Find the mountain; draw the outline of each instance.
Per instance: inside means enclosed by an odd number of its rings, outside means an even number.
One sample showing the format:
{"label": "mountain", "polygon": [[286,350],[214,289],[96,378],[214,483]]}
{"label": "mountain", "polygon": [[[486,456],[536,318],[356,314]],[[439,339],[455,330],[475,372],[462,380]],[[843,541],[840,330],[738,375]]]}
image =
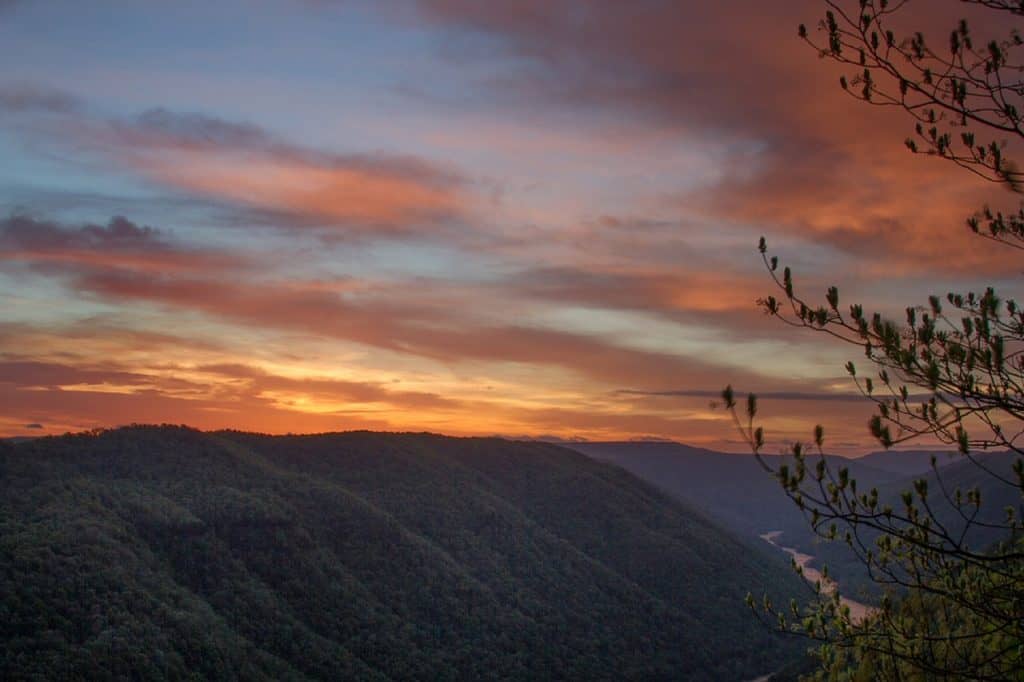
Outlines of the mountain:
{"label": "mountain", "polygon": [[[915,480],[926,480],[928,505],[935,527],[943,529],[953,538],[975,551],[984,552],[1001,542],[1011,539],[1005,524],[1005,509],[1014,508],[1018,518],[1024,518],[1024,499],[1012,467],[1018,456],[1007,452],[979,454],[973,462],[962,457],[927,473],[909,476],[877,486],[882,507],[888,505],[899,514],[904,508],[902,493],[915,490]],[[816,554],[851,592],[861,596],[878,590],[872,587],[864,566],[842,542],[818,543]],[[977,509],[967,503],[958,511],[953,502],[955,491],[961,489],[965,500],[968,489],[980,490],[982,503]],[[866,546],[872,547],[879,533],[864,528],[860,536]],[[921,504],[915,495],[915,503],[920,510]]]}
{"label": "mountain", "polygon": [[[878,597],[878,591],[850,549],[839,543],[823,542],[811,529],[808,519],[784,493],[778,481],[752,455],[723,453],[670,442],[628,442],[571,443],[566,445],[598,460],[616,464],[705,513],[742,537],[762,542],[757,536],[779,531],[778,544],[814,557],[811,567],[828,566],[830,573],[839,579],[844,595],[869,603]],[[897,482],[901,475],[840,457],[826,456],[833,471],[844,465],[863,488]],[[788,458],[768,454],[765,458],[771,468],[776,469]]]}
{"label": "mountain", "polygon": [[28,441],[37,438],[36,436],[13,436],[0,439],[0,442],[6,442],[12,444],[16,444]]}
{"label": "mountain", "polygon": [[946,450],[890,450],[873,452],[858,458],[858,462],[875,468],[905,476],[919,476],[932,471],[931,459],[934,455],[936,465],[940,468],[959,461],[960,457],[957,453]]}
{"label": "mountain", "polygon": [[805,645],[772,635],[743,605],[744,595],[770,590],[779,604],[804,589],[779,556],[742,540],[625,471],[555,445],[413,434],[352,433],[277,437],[231,432],[205,433],[181,427],[129,427],[116,430],[0,444],[0,679],[182,678],[253,679],[416,679],[541,678],[746,679],[779,668]]}
{"label": "mountain", "polygon": [[[571,448],[598,460],[612,463],[625,469],[706,513],[742,536],[754,536],[781,529],[789,541],[804,536],[808,524],[802,514],[783,492],[777,480],[763,468],[753,455],[723,453],[689,446],[673,442],[630,442],[587,442],[566,444]],[[901,475],[864,465],[860,461],[831,456],[826,458],[832,467],[846,466],[861,485],[877,485],[898,480]],[[770,455],[765,458],[775,469],[786,458]]]}
{"label": "mountain", "polygon": [[[740,535],[747,538],[771,531],[782,531],[779,543],[815,557],[812,566],[827,565],[847,595],[869,602],[879,593],[859,559],[842,542],[824,542],[812,532],[808,520],[783,492],[777,480],[750,455],[727,454],[669,442],[588,442],[568,444],[574,449],[598,460],[614,463],[702,511]],[[974,462],[941,454],[937,456],[938,472],[931,470],[931,451],[889,451],[857,459],[826,456],[832,472],[846,466],[862,493],[878,487],[881,502],[901,510],[901,492],[914,489],[914,479],[923,478],[928,481],[929,503],[939,522],[955,537],[967,529],[966,541],[976,549],[984,549],[1005,538],[1005,532],[984,525],[1002,523],[1007,505],[1022,512],[1020,489],[1000,482],[997,476],[1013,482],[1012,464],[1016,457],[1008,453],[982,453],[975,459],[998,476],[988,474]],[[976,486],[982,491],[983,505],[971,529],[942,493],[943,486],[951,496],[955,489],[967,490]],[[775,470],[787,458],[767,455],[768,464]],[[870,544],[875,536],[866,532],[863,537]]]}
{"label": "mountain", "polygon": [[[880,487],[880,499],[888,500],[894,509],[900,509],[899,495],[904,491],[913,489],[914,478],[926,480],[928,488],[928,503],[937,522],[955,537],[963,536],[965,543],[975,550],[983,551],[1007,538],[1004,529],[1007,508],[1014,508],[1017,519],[1024,518],[1024,492],[1013,469],[1014,464],[1021,456],[1010,452],[989,452],[975,455],[970,459],[960,456],[953,462],[921,476],[914,476]],[[966,503],[960,511],[954,506],[955,491],[960,490],[965,498],[969,489],[977,489],[981,494],[981,505],[976,509]]]}

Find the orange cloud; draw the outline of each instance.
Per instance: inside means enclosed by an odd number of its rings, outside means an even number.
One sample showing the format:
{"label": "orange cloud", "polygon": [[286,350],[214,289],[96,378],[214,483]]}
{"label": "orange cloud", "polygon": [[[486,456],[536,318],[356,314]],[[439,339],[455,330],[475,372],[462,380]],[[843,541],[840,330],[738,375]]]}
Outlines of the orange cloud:
{"label": "orange cloud", "polygon": [[337,164],[324,166],[265,154],[227,154],[217,151],[180,150],[138,157],[137,148],[130,163],[139,170],[163,183],[203,195],[248,206],[301,216],[315,221],[383,227],[390,229],[414,230],[423,223],[431,223],[455,217],[460,211],[460,197],[453,187],[424,178],[407,177],[382,170]]}
{"label": "orange cloud", "polygon": [[295,330],[312,335],[345,340],[396,352],[448,362],[472,361],[552,365],[618,384],[652,385],[669,379],[711,379],[719,376],[722,369],[676,355],[628,349],[594,336],[514,325],[485,326],[457,316],[437,316],[436,311],[418,306],[412,299],[406,304],[355,302],[325,291],[296,289],[282,283],[236,284],[221,280],[144,277],[125,272],[86,272],[76,275],[75,286],[116,301],[147,301],[205,313],[214,317],[256,327]]}
{"label": "orange cloud", "polygon": [[224,202],[272,212],[284,223],[324,225],[357,230],[417,231],[430,224],[457,220],[464,208],[463,179],[458,174],[414,157],[392,154],[342,154],[316,150],[292,144],[259,127],[200,114],[178,113],[156,108],[127,121],[73,120],[66,130],[78,141],[161,183]]}
{"label": "orange cloud", "polygon": [[[806,23],[813,30],[825,11],[819,0],[800,0],[784,3],[685,3],[592,1],[546,2],[539,0],[488,3],[485,7],[471,0],[419,0],[420,15],[433,22],[487,35],[496,41],[499,54],[519,57],[480,97],[497,98],[505,108],[572,110],[578,117],[618,115],[645,135],[652,129],[674,130],[680,139],[722,147],[700,186],[667,198],[676,211],[702,214],[709,222],[745,223],[756,234],[800,236],[808,242],[831,245],[840,256],[879,277],[898,272],[1009,275],[1017,271],[1014,257],[971,236],[964,219],[988,202],[1013,210],[1017,201],[948,163],[911,155],[902,144],[914,127],[902,112],[857,103],[837,86],[841,69],[815,55],[796,35],[797,24]],[[943,42],[958,19],[974,10],[967,3],[949,2],[915,14],[910,8],[897,15],[898,30],[921,29],[935,42]],[[1005,39],[1006,28],[993,24],[991,12],[976,12],[972,19],[978,45],[994,35]]]}
{"label": "orange cloud", "polygon": [[556,301],[585,305],[656,312],[670,317],[678,313],[718,313],[753,307],[755,300],[768,290],[764,278],[752,279],[749,275],[721,270],[714,272],[694,268],[667,272],[652,268],[651,271],[595,267],[534,269],[520,273],[501,285],[541,301]]}

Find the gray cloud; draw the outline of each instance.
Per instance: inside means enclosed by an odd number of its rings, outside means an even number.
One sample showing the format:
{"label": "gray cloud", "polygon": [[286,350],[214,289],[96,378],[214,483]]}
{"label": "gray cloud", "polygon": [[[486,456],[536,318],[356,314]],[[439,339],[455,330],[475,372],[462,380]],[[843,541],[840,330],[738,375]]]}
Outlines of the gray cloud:
{"label": "gray cloud", "polygon": [[115,216],[105,225],[92,224],[70,225],[20,214],[14,214],[0,220],[0,260],[26,262],[38,269],[53,273],[62,271],[79,273],[115,269],[166,273],[178,271],[241,269],[251,264],[246,257],[214,249],[185,246],[169,241],[161,231],[152,227],[138,224],[122,216]]}
{"label": "gray cloud", "polygon": [[[809,401],[850,402],[862,402],[866,399],[860,393],[797,392],[793,391],[787,392],[756,392],[758,398],[764,400]],[[688,390],[648,391],[624,389],[616,392],[620,395],[655,397],[688,397],[705,398],[717,400],[721,399],[721,391],[707,390]],[[742,396],[746,394],[736,394]]]}
{"label": "gray cloud", "polygon": [[[26,82],[14,82],[16,83],[0,84],[0,110],[16,113],[32,113],[45,112],[63,114],[71,113],[81,108],[81,102],[77,97],[65,92]],[[4,7],[4,3],[0,0],[0,12]]]}
{"label": "gray cloud", "polygon": [[158,230],[148,226],[141,226],[122,216],[113,216],[106,226],[87,224],[77,227],[71,227],[47,220],[39,220],[25,215],[17,214],[0,220],[0,248],[14,248],[46,251],[66,249],[115,250],[164,250],[170,247],[161,238]]}
{"label": "gray cloud", "polygon": [[[840,393],[809,391],[759,391],[754,393],[758,399],[766,401],[777,400],[781,401],[844,402],[853,402],[864,403],[867,399],[864,395],[857,393]],[[706,398],[714,400],[722,400],[721,390],[686,390],[648,391],[628,389],[616,391],[617,395],[655,397],[687,397]],[[930,395],[911,395],[907,400],[911,403],[920,403],[931,399]],[[746,393],[736,393],[738,398],[746,397]]]}

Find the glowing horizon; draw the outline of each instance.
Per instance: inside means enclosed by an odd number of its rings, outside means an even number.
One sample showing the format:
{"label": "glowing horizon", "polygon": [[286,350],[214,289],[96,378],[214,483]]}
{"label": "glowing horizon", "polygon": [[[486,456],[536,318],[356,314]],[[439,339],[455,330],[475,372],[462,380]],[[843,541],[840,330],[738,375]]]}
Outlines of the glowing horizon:
{"label": "glowing horizon", "polygon": [[911,155],[901,147],[909,124],[896,113],[859,106],[838,90],[835,73],[795,38],[797,23],[815,24],[821,8],[810,0],[774,6],[747,1],[694,8],[675,3],[406,0],[389,3],[276,0],[177,3],[171,8],[120,1],[0,3],[0,56],[8,66],[0,85],[0,245],[0,435],[58,433],[137,422],[164,422],[275,433],[367,429],[604,440],[659,438],[740,450],[729,416],[708,405],[724,385],[762,393],[765,425],[773,442],[806,438],[821,421],[834,451],[874,450],[866,428],[870,406],[854,398],[842,367],[859,352],[766,320],[754,301],[772,290],[755,245],[761,234],[796,269],[801,288],[813,294],[839,284],[846,301],[859,300],[894,314],[937,293],[1014,280],[1015,262],[966,231],[964,217],[999,194],[946,165]]}

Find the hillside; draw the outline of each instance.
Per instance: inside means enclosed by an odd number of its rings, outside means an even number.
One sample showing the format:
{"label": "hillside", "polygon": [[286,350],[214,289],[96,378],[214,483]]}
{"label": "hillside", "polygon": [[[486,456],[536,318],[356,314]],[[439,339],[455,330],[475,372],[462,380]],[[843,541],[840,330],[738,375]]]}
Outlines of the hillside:
{"label": "hillside", "polygon": [[[769,531],[783,530],[788,541],[799,541],[807,527],[805,518],[785,495],[776,479],[764,470],[752,455],[727,454],[671,442],[585,442],[568,444],[571,448],[596,459],[617,465],[654,484],[711,516],[742,536],[755,536]],[[900,474],[862,464],[858,461],[829,456],[829,462],[835,466],[848,466],[852,474],[861,484],[880,485],[898,480]],[[778,456],[766,456],[769,461],[782,461]]]}
{"label": "hillside", "polygon": [[[810,529],[809,522],[772,477],[749,455],[728,454],[667,442],[570,443],[571,448],[599,460],[616,464],[702,511],[740,535],[747,538],[771,531],[782,531],[780,543],[816,557],[812,566],[827,565],[843,586],[845,594],[869,602],[878,591],[861,562],[842,542],[822,542]],[[951,493],[958,487],[964,491],[978,485],[985,503],[965,539],[976,549],[983,549],[1004,538],[1000,531],[986,528],[984,524],[1001,524],[1006,506],[1021,509],[1020,490],[987,474],[971,462],[942,453],[937,458],[938,472],[932,470],[927,451],[891,451],[874,453],[860,460],[828,456],[831,469],[846,467],[862,492],[877,486],[882,501],[899,510],[901,492],[913,489],[913,479],[924,478],[929,482],[929,503],[938,520],[955,536],[965,530],[965,521],[941,493],[942,485]],[[987,468],[1009,480],[1015,480],[1011,470],[1014,457],[1005,452],[978,455]],[[783,460],[779,456],[767,456],[773,468]],[[870,543],[874,536],[866,532],[863,537]]]}
{"label": "hillside", "polygon": [[623,471],[554,445],[409,434],[356,433],[275,437],[229,432],[205,433],[178,427],[134,427],[0,445],[0,608],[0,679],[92,678],[405,679],[547,678],[746,679],[780,667],[801,644],[775,638],[742,605],[745,593],[771,590],[780,601],[802,588],[781,559],[734,537],[696,513]]}
{"label": "hillside", "polygon": [[936,467],[942,468],[960,461],[961,457],[955,451],[915,450],[884,450],[870,453],[857,458],[857,462],[879,469],[907,476],[918,476],[932,472],[932,458],[934,455]]}

